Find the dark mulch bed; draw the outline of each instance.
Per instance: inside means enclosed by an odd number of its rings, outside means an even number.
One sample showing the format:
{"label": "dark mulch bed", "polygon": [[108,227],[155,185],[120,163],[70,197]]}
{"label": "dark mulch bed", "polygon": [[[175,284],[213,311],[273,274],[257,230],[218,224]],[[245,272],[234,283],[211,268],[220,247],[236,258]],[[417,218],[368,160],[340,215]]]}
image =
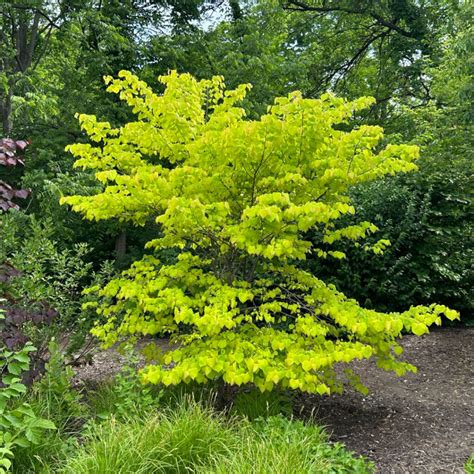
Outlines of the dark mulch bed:
{"label": "dark mulch bed", "polygon": [[[350,450],[373,459],[381,473],[462,473],[465,462],[474,449],[474,328],[442,328],[422,337],[406,336],[402,343],[405,349],[404,358],[418,367],[417,374],[407,374],[401,378],[391,373],[380,370],[371,362],[363,361],[352,366],[370,389],[370,394],[366,397],[349,389],[343,396],[334,395],[325,397],[302,395],[295,410],[305,416],[315,414],[320,423],[326,426],[334,441],[342,441]],[[79,383],[95,384],[118,372],[125,360],[114,351],[100,351],[93,357],[93,364],[77,368],[76,379]],[[168,345],[167,340],[157,340],[156,344],[166,351]]]}
{"label": "dark mulch bed", "polygon": [[408,374],[400,378],[377,368],[374,363],[363,361],[354,366],[370,390],[370,395],[364,396],[349,390],[342,396],[318,397],[305,397],[302,401],[304,411],[314,411],[319,422],[326,425],[334,440],[343,442],[348,448],[373,460],[381,473],[461,473],[467,459],[474,451],[474,328],[443,328],[422,337],[408,336],[404,338],[404,358],[418,367],[418,374]]}

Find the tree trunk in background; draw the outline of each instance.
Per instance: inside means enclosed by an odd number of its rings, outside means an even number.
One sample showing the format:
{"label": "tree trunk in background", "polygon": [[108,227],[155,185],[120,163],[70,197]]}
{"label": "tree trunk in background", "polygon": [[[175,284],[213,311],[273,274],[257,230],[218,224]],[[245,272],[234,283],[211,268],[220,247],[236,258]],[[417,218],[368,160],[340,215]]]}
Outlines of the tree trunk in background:
{"label": "tree trunk in background", "polygon": [[8,91],[2,99],[0,104],[0,108],[2,124],[2,133],[4,137],[10,137],[12,129],[13,124],[12,119],[12,97],[13,93],[12,88],[9,87]]}
{"label": "tree trunk in background", "polygon": [[115,248],[116,258],[119,262],[124,257],[126,253],[127,241],[127,235],[125,230],[123,230],[117,237],[115,243]]}
{"label": "tree trunk in background", "polygon": [[234,22],[239,20],[242,19],[242,11],[239,2],[239,0],[230,0],[229,3],[232,13],[232,17]]}
{"label": "tree trunk in background", "polygon": [[[37,66],[46,46],[42,50],[38,59],[33,64],[33,57],[37,48],[38,40],[42,33],[44,40],[44,45],[48,44],[53,29],[57,25],[41,9],[50,2],[34,2],[30,5],[23,5],[12,1],[6,3],[5,8],[0,10],[0,71],[8,83],[0,86],[0,110],[3,136],[10,137],[13,128],[12,111],[12,98],[18,82],[33,68]],[[45,26],[40,25],[42,19],[47,21]],[[5,2],[0,2],[2,8]]]}

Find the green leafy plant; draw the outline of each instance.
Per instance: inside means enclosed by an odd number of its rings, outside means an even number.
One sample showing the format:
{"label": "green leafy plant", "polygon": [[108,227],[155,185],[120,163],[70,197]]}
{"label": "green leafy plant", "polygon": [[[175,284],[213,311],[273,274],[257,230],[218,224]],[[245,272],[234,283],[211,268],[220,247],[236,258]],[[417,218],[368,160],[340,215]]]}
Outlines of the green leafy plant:
{"label": "green leafy plant", "polygon": [[382,229],[383,237],[390,241],[391,245],[383,255],[374,256],[360,248],[353,248],[346,252],[348,259],[335,263],[322,265],[315,259],[309,262],[311,270],[320,276],[333,281],[341,290],[362,302],[369,307],[386,311],[398,311],[405,307],[416,304],[425,304],[433,300],[446,304],[461,312],[462,318],[468,319],[472,313],[471,282],[473,277],[472,264],[473,257],[469,239],[473,232],[469,209],[471,205],[467,191],[470,172],[466,162],[463,168],[457,163],[451,162],[447,170],[445,161],[438,164],[424,160],[425,169],[409,177],[398,177],[382,180],[354,191],[353,195],[363,218],[370,220]]}
{"label": "green leafy plant", "polygon": [[58,428],[58,431],[62,434],[71,432],[75,433],[84,421],[86,411],[82,401],[82,396],[79,390],[72,388],[74,372],[72,368],[66,364],[65,356],[57,342],[53,339],[48,345],[49,356],[45,368],[45,372],[39,381],[34,384],[30,398],[33,403],[40,414],[48,419],[53,420]]}
{"label": "green leafy plant", "polygon": [[103,419],[113,417],[120,420],[126,419],[132,416],[138,416],[144,413],[151,413],[160,407],[160,401],[164,391],[148,386],[144,386],[141,382],[137,373],[136,367],[140,361],[136,355],[132,350],[126,349],[125,352],[127,359],[125,364],[111,382],[100,385],[90,398],[91,405],[93,406],[99,418]]}
{"label": "green leafy plant", "polygon": [[75,447],[75,440],[80,434],[89,415],[87,407],[82,401],[83,397],[82,391],[73,387],[73,371],[66,363],[65,356],[58,343],[53,339],[48,346],[48,355],[44,374],[33,385],[24,398],[37,415],[55,423],[56,429],[43,433],[39,443],[25,447],[20,447],[15,450],[14,472],[51,472],[51,466],[56,464],[57,460],[70,455]]}
{"label": "green leafy plant", "polygon": [[0,248],[0,295],[6,299],[3,306],[7,312],[6,323],[1,332],[2,341],[11,347],[23,344],[27,341],[31,341],[37,349],[34,356],[39,362],[31,361],[30,370],[39,373],[44,371],[44,365],[48,358],[48,345],[52,337],[57,337],[68,356],[80,354],[93,323],[94,313],[81,310],[82,303],[90,298],[82,295],[82,289],[92,283],[102,284],[110,275],[112,270],[106,261],[95,271],[89,257],[91,249],[87,244],[77,244],[68,249],[54,238],[54,229],[50,220],[39,220],[32,216],[17,212],[0,215],[0,231],[2,235],[2,244]]}
{"label": "green leafy plant", "polygon": [[36,350],[31,344],[26,344],[21,350],[14,352],[8,350],[4,347],[0,349],[0,372],[1,376],[0,403],[0,473],[8,472],[11,468],[15,450],[20,447],[24,448],[39,443],[45,430],[52,430],[57,429],[52,421],[39,417],[27,402],[22,400],[22,396],[26,393],[26,386],[22,383],[21,375],[29,369],[29,354]]}
{"label": "green leafy plant", "polygon": [[55,240],[51,220],[38,221],[34,216],[26,216],[15,213],[2,216],[0,223],[4,238],[0,253],[0,263],[10,265],[16,269],[17,273],[9,278],[0,281],[0,291],[12,295],[8,298],[31,307],[31,301],[44,301],[58,312],[56,323],[69,331],[81,321],[81,296],[82,288],[90,282],[92,277],[92,264],[86,259],[92,249],[85,243],[75,245],[71,248],[63,248],[60,243]]}
{"label": "green leafy plant", "polygon": [[[417,170],[418,147],[406,145],[381,145],[383,130],[376,126],[351,127],[351,118],[374,103],[373,98],[363,97],[351,102],[327,94],[318,99],[304,99],[298,91],[278,99],[259,120],[246,120],[244,110],[235,104],[244,99],[248,84],[226,92],[222,77],[199,81],[187,74],[170,73],[160,79],[167,89],[160,97],[130,72],[122,71],[117,79],[107,78],[108,90],[117,94],[131,106],[139,119],[118,129],[89,115],[78,116],[83,129],[95,144],[74,144],[68,148],[77,157],[76,166],[93,170],[104,191],[92,196],[69,196],[61,200],[91,220],[116,218],[141,226],[154,217],[160,225],[160,234],[146,245],[155,252],[134,263],[131,268],[102,288],[95,289],[104,300],[97,308],[102,319],[92,332],[108,346],[125,336],[171,334],[180,342],[161,359],[141,370],[142,381],[170,385],[193,381],[203,383],[220,379],[231,385],[253,384],[263,391],[279,387],[318,393],[342,392],[343,386],[334,369],[335,363],[375,357],[379,367],[401,374],[416,368],[396,358],[403,352],[396,339],[405,331],[423,335],[431,324],[441,324],[441,315],[456,320],[458,313],[440,305],[412,307],[403,312],[386,314],[367,309],[301,267],[309,254],[325,258],[345,258],[344,251],[325,249],[342,240],[357,245],[378,228],[366,220],[346,227],[339,218],[356,213],[348,194],[352,186],[392,174]],[[379,253],[388,245],[384,238],[366,249]],[[361,391],[365,390],[358,378],[349,373],[348,381]],[[319,235],[318,241],[309,242],[306,234],[311,230]]]}
{"label": "green leafy plant", "polygon": [[155,409],[159,406],[160,394],[153,393],[152,389],[143,385],[140,381],[135,367],[127,367],[118,374],[115,380],[115,386],[114,390],[117,397],[115,404],[114,416],[123,417],[138,413]]}

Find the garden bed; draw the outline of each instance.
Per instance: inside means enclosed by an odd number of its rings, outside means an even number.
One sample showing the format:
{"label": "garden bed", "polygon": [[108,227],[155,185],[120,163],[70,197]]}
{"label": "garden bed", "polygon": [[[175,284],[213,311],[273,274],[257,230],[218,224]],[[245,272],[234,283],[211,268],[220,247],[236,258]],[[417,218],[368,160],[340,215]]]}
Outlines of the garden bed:
{"label": "garden bed", "polygon": [[[467,459],[474,451],[474,362],[474,328],[442,328],[422,337],[406,336],[402,342],[407,360],[418,367],[418,373],[398,377],[394,374],[378,369],[372,362],[359,362],[353,366],[370,390],[369,395],[364,396],[349,389],[341,396],[335,395],[324,397],[303,394],[298,398],[295,412],[308,416],[314,412],[319,422],[327,427],[333,441],[341,441],[352,451],[372,459],[382,473],[461,473]],[[89,384],[95,384],[115,374],[123,364],[124,358],[112,350],[96,353],[91,364],[77,368],[76,379]],[[156,343],[166,351],[167,341],[161,340]]]}

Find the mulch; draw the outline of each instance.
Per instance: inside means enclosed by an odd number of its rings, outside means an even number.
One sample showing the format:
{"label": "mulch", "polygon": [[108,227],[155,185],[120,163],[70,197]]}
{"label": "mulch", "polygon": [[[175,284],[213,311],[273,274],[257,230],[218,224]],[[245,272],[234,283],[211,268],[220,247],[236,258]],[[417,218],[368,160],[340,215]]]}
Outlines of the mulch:
{"label": "mulch", "polygon": [[341,441],[352,451],[368,457],[374,461],[380,473],[462,473],[466,461],[474,451],[474,328],[442,328],[422,337],[406,336],[402,343],[405,350],[403,358],[418,367],[418,373],[399,376],[379,369],[370,361],[359,362],[353,366],[370,390],[368,397],[350,390],[342,395],[334,395],[327,397],[307,396],[301,401],[303,410],[313,412],[319,422],[327,427],[333,441]]}

